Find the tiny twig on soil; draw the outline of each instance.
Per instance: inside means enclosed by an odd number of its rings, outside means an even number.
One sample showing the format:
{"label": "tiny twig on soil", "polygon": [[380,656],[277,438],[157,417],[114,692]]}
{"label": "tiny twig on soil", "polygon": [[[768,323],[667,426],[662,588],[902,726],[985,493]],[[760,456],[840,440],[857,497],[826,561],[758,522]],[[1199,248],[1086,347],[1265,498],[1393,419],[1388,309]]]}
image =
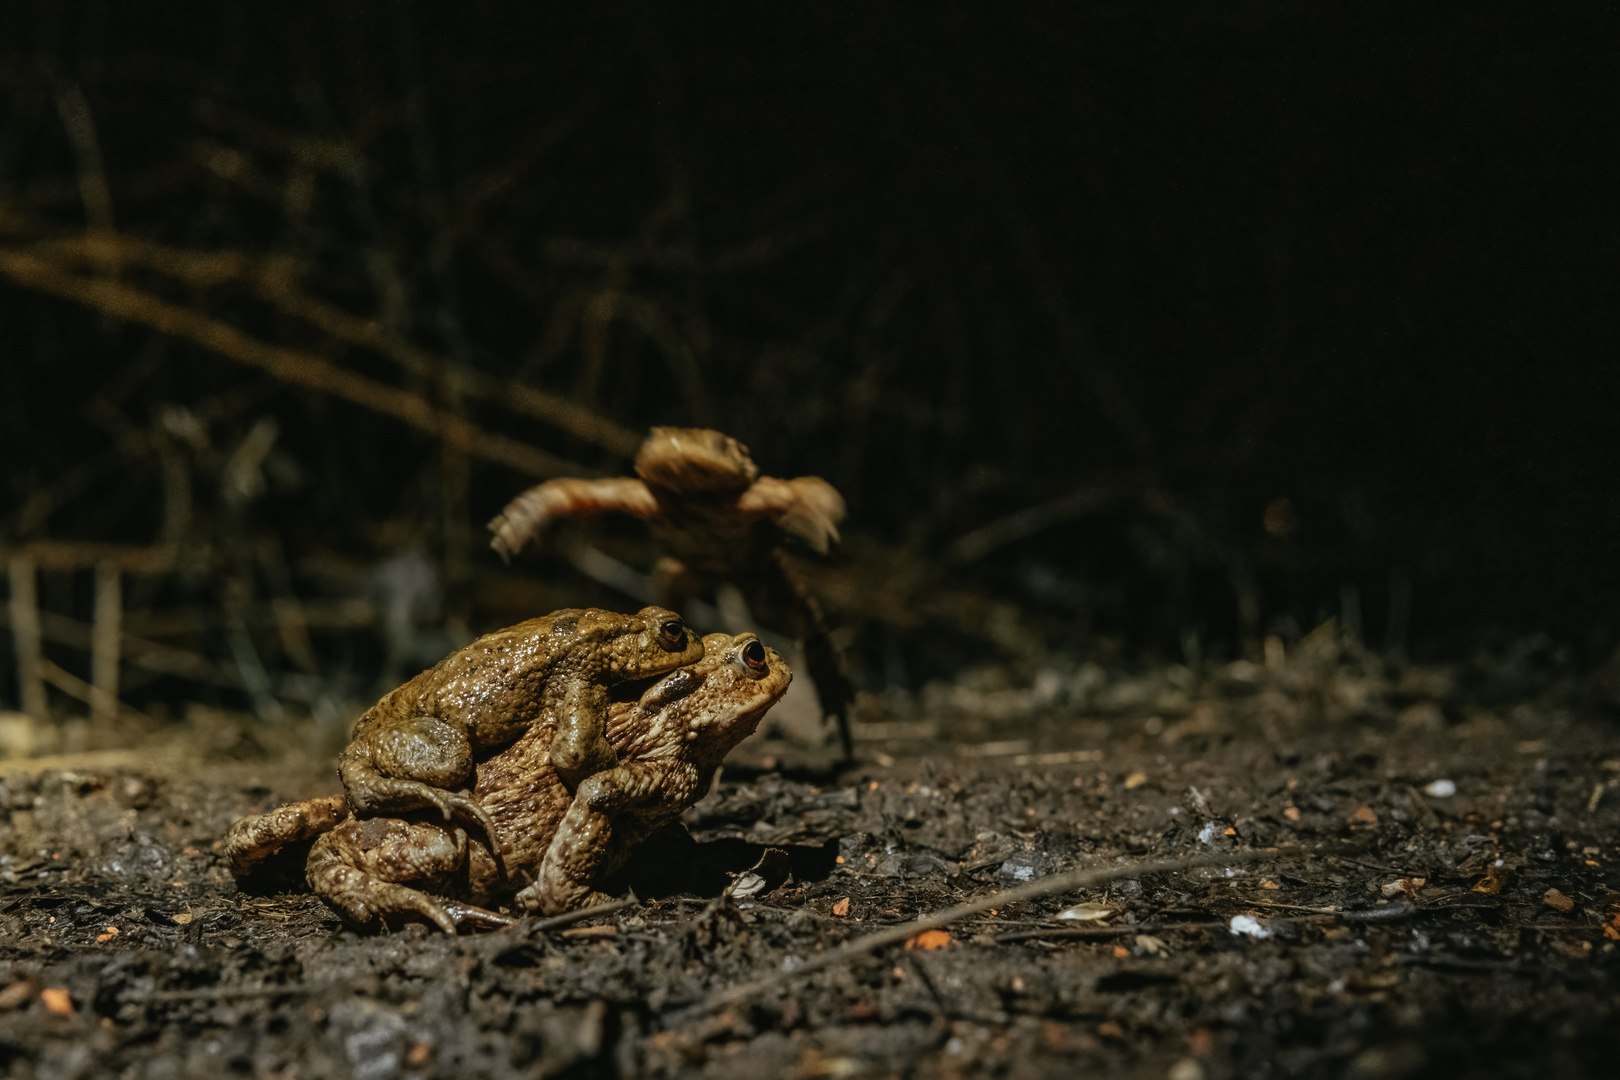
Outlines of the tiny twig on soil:
{"label": "tiny twig on soil", "polygon": [[533,923],[528,928],[528,933],[532,935],[562,928],[594,917],[610,915],[637,905],[641,902],[633,894],[622,899],[606,904],[582,909]]}
{"label": "tiny twig on soil", "polygon": [[820,954],[793,969],[732,987],[710,997],[707,1001],[687,1008],[669,1018],[672,1024],[728,1005],[759,998],[784,983],[893,944],[899,944],[927,930],[936,929],[991,909],[1089,887],[1113,880],[1245,862],[1304,857],[1314,853],[1301,848],[1290,848],[1229,853],[1079,870],[1049,876],[1029,884],[971,900],[916,920],[872,933]]}

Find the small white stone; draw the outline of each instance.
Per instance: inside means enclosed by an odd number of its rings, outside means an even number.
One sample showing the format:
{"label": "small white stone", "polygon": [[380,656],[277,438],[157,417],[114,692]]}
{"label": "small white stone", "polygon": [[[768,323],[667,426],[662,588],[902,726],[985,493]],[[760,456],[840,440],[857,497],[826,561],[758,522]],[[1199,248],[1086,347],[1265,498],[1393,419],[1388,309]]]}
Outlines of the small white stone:
{"label": "small white stone", "polygon": [[1251,915],[1238,915],[1231,918],[1230,932],[1235,935],[1245,935],[1260,938],[1268,938],[1272,932]]}
{"label": "small white stone", "polygon": [[1424,790],[1427,795],[1437,798],[1450,798],[1456,794],[1456,784],[1450,779],[1440,779],[1432,782],[1426,786]]}

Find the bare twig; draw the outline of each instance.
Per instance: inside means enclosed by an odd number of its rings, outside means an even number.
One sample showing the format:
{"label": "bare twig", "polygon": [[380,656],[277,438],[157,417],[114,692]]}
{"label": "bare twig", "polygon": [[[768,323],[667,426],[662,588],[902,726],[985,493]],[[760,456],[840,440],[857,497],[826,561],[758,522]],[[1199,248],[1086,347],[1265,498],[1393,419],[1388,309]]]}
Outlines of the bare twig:
{"label": "bare twig", "polygon": [[[32,246],[29,251],[52,262],[82,260],[96,264],[136,264],[204,288],[235,281],[246,282],[259,297],[283,313],[302,320],[336,340],[383,354],[413,374],[425,377],[445,366],[440,358],[393,333],[382,320],[360,317],[300,290],[295,283],[301,266],[286,257],[255,259],[241,253],[189,251],[127,236],[105,235],[47,241]],[[456,391],[470,398],[488,400],[548,424],[575,437],[623,456],[632,456],[641,443],[641,435],[559,395],[520,384],[504,382],[458,364],[449,369],[446,376]]]}
{"label": "bare twig", "polygon": [[[39,672],[43,679],[70,696],[95,709],[98,697],[94,687],[43,656],[39,661]],[[156,723],[151,717],[121,702],[113,702],[117,715],[151,725]]]}
{"label": "bare twig", "polygon": [[42,659],[41,640],[37,599],[36,564],[25,556],[13,555],[9,561],[9,613],[20,687],[20,702],[22,711],[41,723],[48,719],[48,703],[40,669]]}
{"label": "bare twig", "polygon": [[1090,887],[1113,880],[1194,869],[1199,867],[1303,857],[1312,854],[1301,848],[1256,850],[1087,869],[1052,875],[1024,886],[980,897],[924,917],[878,931],[819,954],[794,969],[732,987],[670,1018],[672,1023],[767,994],[786,982],[834,966],[887,946],[899,944],[927,930],[939,928],[991,909]]}
{"label": "bare twig", "polygon": [[454,437],[462,441],[471,455],[538,477],[590,474],[589,470],[514,439],[484,431],[466,420],[437,409],[418,395],[381,384],[341,369],[311,354],[262,342],[225,323],[122,284],[90,280],[64,270],[35,255],[11,249],[0,249],[0,272],[21,284],[69,299],[105,313],[151,327],[163,333],[191,341],[226,358],[263,370],[281,381],[318,390],[392,417],[440,437]]}
{"label": "bare twig", "polygon": [[95,601],[91,660],[92,720],[107,722],[117,715],[120,659],[122,608],[122,577],[117,566],[110,563],[97,564],[95,575]]}

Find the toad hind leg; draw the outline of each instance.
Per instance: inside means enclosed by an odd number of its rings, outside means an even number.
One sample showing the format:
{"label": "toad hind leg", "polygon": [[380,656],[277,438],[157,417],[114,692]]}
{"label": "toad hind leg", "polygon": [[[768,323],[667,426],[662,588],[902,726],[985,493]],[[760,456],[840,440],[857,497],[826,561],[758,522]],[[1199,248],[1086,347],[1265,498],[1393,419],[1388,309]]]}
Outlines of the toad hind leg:
{"label": "toad hind leg", "polygon": [[289,845],[315,837],[332,829],[347,815],[345,796],[337,795],[284,805],[264,814],[241,818],[232,823],[225,838],[223,852],[235,876],[244,877]]}
{"label": "toad hind leg", "polygon": [[346,792],[350,809],[359,816],[374,816],[431,807],[439,809],[447,823],[457,818],[481,830],[496,861],[498,872],[505,877],[500,840],[492,817],[466,788],[473,777],[474,762],[471,744],[464,732],[431,716],[416,716],[370,728],[354,740],[339,758],[339,775]]}
{"label": "toad hind leg", "polygon": [[582,782],[546,852],[537,879],[515,896],[516,906],[553,915],[610,902],[613,898],[594,888],[595,881],[618,868],[630,848],[624,830],[625,819],[639,809],[655,805],[677,805],[697,785],[696,771],[687,766],[674,768],[637,762],[588,777]]}
{"label": "toad hind leg", "polygon": [[405,882],[427,886],[450,884],[465,870],[468,849],[465,832],[431,824],[385,819],[350,820],[319,838],[312,849],[305,873],[312,890],[350,925],[360,930],[405,921],[424,920],[453,935],[464,922],[484,929],[514,925],[513,919],[455,899],[437,896]]}

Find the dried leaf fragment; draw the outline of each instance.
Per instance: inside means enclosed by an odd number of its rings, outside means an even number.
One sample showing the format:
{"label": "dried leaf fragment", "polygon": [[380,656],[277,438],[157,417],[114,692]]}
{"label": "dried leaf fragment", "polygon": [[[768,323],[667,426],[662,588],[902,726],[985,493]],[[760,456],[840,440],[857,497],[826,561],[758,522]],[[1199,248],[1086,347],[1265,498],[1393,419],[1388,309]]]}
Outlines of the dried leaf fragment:
{"label": "dried leaf fragment", "polygon": [[834,903],[832,910],[832,914],[839,917],[845,917],[849,915],[851,904],[851,898],[847,896]]}
{"label": "dried leaf fragment", "polygon": [[1488,895],[1496,895],[1500,893],[1507,883],[1509,874],[1501,860],[1497,860],[1487,868],[1485,877],[1473,886],[1472,891]]}
{"label": "dried leaf fragment", "polygon": [[1301,818],[1301,812],[1298,807],[1290,805],[1284,808],[1283,813],[1286,819],[1292,822],[1298,822]]}
{"label": "dried leaf fragment", "polygon": [[938,949],[949,945],[952,939],[949,932],[937,929],[924,931],[906,940],[905,946],[908,950],[919,949],[927,951]]}
{"label": "dried leaf fragment", "polygon": [[1104,920],[1116,913],[1118,909],[1110,905],[1096,902],[1086,902],[1069,908],[1060,913],[1057,918],[1061,920],[1094,921]]}
{"label": "dried leaf fragment", "polygon": [[40,993],[40,999],[50,1013],[56,1015],[69,1016],[73,1014],[73,1005],[69,992],[63,988],[45,988]]}
{"label": "dried leaf fragment", "polygon": [[1137,771],[1129,775],[1124,781],[1123,787],[1127,790],[1132,790],[1143,785],[1147,782],[1147,774],[1141,771]]}
{"label": "dried leaf fragment", "polygon": [[1379,822],[1375,811],[1368,805],[1364,804],[1351,814],[1349,820],[1354,825],[1374,826]]}
{"label": "dried leaf fragment", "polygon": [[1556,888],[1549,888],[1543,895],[1543,902],[1558,911],[1566,913],[1574,909],[1575,901]]}

